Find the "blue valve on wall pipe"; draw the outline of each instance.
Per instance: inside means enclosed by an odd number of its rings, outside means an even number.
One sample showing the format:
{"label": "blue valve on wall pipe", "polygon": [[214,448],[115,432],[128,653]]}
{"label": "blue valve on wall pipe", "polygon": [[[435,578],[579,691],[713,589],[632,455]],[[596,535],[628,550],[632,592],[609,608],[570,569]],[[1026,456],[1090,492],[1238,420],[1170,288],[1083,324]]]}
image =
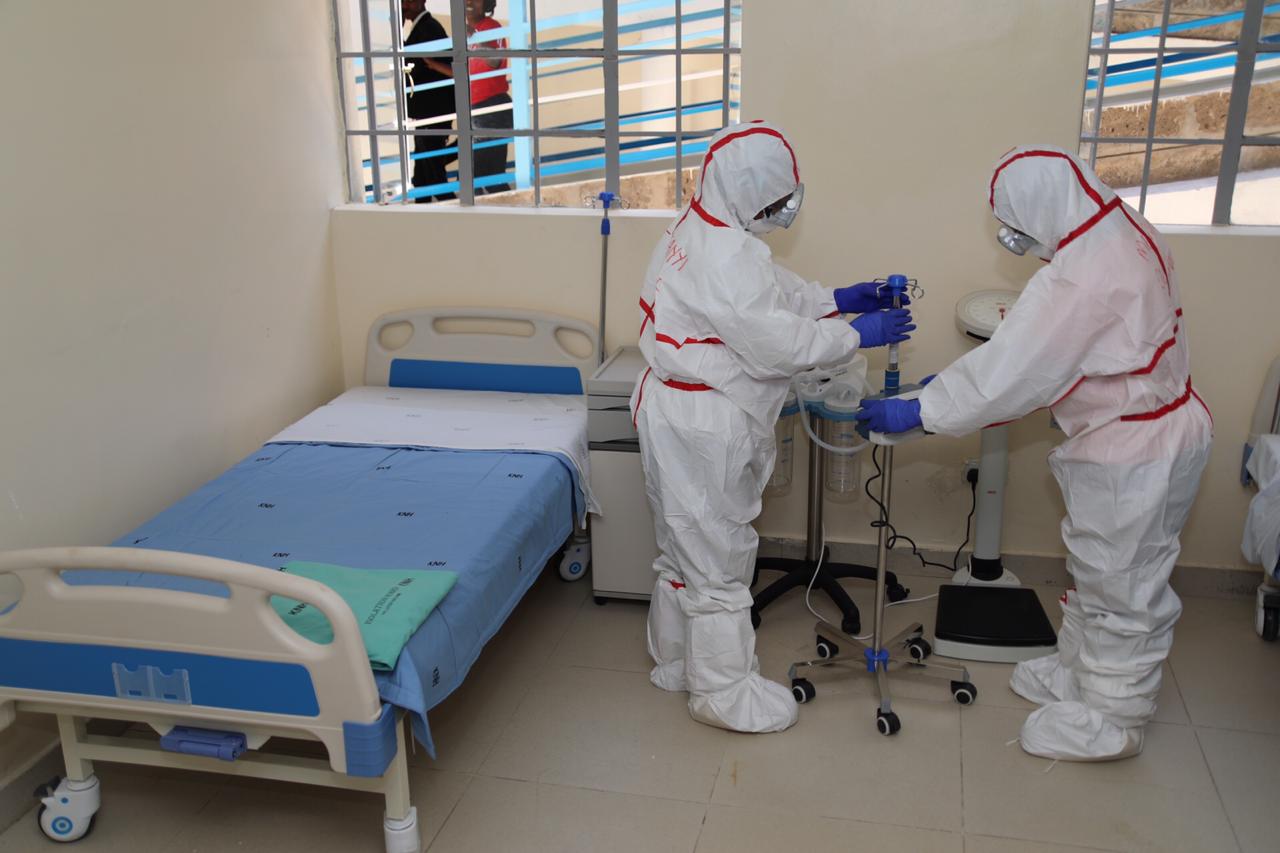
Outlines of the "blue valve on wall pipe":
{"label": "blue valve on wall pipe", "polygon": [[610,207],[615,200],[615,194],[611,192],[601,192],[598,196],[604,211],[600,229],[602,237],[602,253],[600,295],[599,301],[600,307],[598,330],[600,363],[603,364],[607,357],[605,339],[607,288],[608,242],[611,229],[609,214]]}

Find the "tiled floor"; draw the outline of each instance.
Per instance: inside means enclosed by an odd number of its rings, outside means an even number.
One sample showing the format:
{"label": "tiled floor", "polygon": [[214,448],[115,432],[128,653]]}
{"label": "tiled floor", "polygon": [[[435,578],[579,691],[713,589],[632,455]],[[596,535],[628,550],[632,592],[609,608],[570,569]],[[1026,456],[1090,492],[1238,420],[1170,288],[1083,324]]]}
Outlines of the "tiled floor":
{"label": "tiled floor", "polygon": [[[1251,600],[1187,599],[1158,711],[1141,756],[1118,764],[1048,764],[1009,746],[1030,706],[1007,690],[1008,665],[971,665],[980,694],[976,705],[961,708],[936,683],[899,679],[893,684],[903,732],[885,739],[873,728],[874,690],[869,681],[828,671],[813,676],[819,697],[801,709],[800,724],[783,734],[746,737],[692,722],[682,699],[648,684],[643,605],[615,602],[599,608],[591,602],[589,583],[564,584],[548,573],[493,641],[463,687],[431,715],[440,754],[434,762],[420,752],[413,758],[413,794],[429,851],[698,851],[910,851],[914,853],[1062,853],[1069,851],[1280,851],[1280,813],[1273,794],[1280,771],[1280,644],[1264,644],[1253,634]],[[94,834],[76,846],[83,853],[381,851],[381,801],[369,795],[102,765],[103,803]],[[781,680],[791,660],[810,656],[812,620],[795,592],[766,612],[758,649],[765,674]],[[0,853],[51,850],[29,816],[0,836]],[[890,610],[890,628],[913,620],[932,624],[932,601]],[[938,581],[911,578],[914,595],[933,592]],[[853,596],[868,609],[870,589],[851,582]],[[1056,617],[1053,592],[1042,590],[1049,612]]]}

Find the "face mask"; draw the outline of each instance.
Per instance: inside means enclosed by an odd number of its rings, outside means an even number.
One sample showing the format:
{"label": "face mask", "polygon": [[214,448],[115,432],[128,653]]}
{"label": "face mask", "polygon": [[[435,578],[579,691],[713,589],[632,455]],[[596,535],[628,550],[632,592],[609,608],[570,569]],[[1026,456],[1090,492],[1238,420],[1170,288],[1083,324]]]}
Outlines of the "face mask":
{"label": "face mask", "polygon": [[795,220],[802,203],[805,186],[801,183],[782,205],[769,212],[770,208],[766,208],[766,214],[750,221],[747,226],[748,231],[755,234],[764,234],[769,233],[779,227],[789,228]]}
{"label": "face mask", "polygon": [[1045,247],[1029,235],[1006,226],[1002,225],[997,234],[997,240],[1003,247],[1015,255],[1022,256],[1029,252],[1047,261],[1052,259],[1054,252]]}

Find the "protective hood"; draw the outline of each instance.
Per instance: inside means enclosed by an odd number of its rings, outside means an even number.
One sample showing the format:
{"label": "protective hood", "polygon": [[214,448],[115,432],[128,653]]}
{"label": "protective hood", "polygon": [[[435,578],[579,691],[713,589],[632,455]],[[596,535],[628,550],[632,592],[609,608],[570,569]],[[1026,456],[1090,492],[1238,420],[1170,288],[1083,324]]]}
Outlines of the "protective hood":
{"label": "protective hood", "polygon": [[1078,158],[1061,149],[1050,146],[1017,147],[1003,157],[995,169],[989,186],[989,200],[996,218],[1004,224],[1031,237],[1052,251],[1057,251],[1073,235],[1102,217],[1120,202],[1114,193]]}
{"label": "protective hood", "polygon": [[708,224],[743,229],[767,206],[793,193],[800,184],[798,165],[792,148],[782,131],[762,121],[728,126],[714,136],[704,159],[697,193],[690,203],[691,209]]}

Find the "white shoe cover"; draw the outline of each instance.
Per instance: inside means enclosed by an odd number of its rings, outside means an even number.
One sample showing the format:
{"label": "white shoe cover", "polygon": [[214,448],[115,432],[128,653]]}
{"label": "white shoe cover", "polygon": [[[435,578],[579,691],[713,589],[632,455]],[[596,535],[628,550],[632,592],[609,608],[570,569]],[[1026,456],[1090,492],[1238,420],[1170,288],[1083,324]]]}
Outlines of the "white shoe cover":
{"label": "white shoe cover", "polygon": [[790,690],[755,673],[751,673],[748,677],[723,690],[709,694],[691,693],[689,703],[690,712],[694,719],[707,724],[735,731],[759,733],[782,731],[794,725],[798,718],[798,705]]}
{"label": "white shoe cover", "polygon": [[1014,668],[1009,685],[1015,694],[1037,705],[1046,705],[1056,702],[1079,700],[1079,690],[1072,673],[1064,666],[1058,653],[1055,653],[1019,663]]}
{"label": "white shoe cover", "polygon": [[1049,759],[1087,762],[1116,760],[1140,754],[1143,744],[1143,727],[1123,728],[1109,721],[1095,710],[1079,702],[1066,701],[1049,704],[1035,711],[1029,716],[1021,730],[1020,741],[1023,750],[1032,755]]}
{"label": "white shoe cover", "polygon": [[798,706],[790,690],[761,676],[758,671],[758,658],[754,655],[755,633],[751,625],[749,609],[690,615],[686,664],[690,713],[696,719],[707,724],[742,732],[768,732],[785,730],[798,720]]}
{"label": "white shoe cover", "polygon": [[662,689],[674,692],[683,692],[688,689],[685,672],[685,663],[687,636],[687,620],[679,600],[679,591],[665,574],[658,577],[650,603],[647,624],[647,646],[649,654],[655,664],[650,673],[650,682]]}

